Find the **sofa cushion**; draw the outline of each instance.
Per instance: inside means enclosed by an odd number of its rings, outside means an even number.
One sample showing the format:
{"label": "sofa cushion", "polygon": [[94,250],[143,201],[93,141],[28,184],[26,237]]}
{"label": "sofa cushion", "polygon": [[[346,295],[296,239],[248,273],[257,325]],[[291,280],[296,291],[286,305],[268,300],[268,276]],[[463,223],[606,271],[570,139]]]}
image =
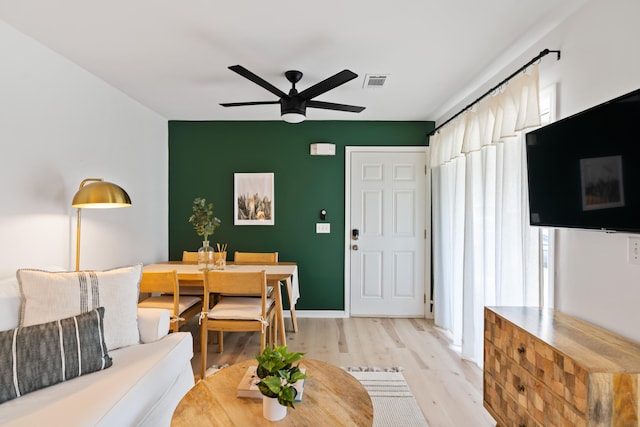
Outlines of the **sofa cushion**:
{"label": "sofa cushion", "polygon": [[168,333],[170,329],[170,316],[169,311],[165,309],[145,308],[138,307],[138,326],[140,337],[142,343],[150,343],[164,338]]}
{"label": "sofa cushion", "polygon": [[39,389],[89,373],[108,368],[113,364],[107,352],[103,334],[103,326],[104,308],[98,308],[88,312],[72,317],[51,322],[0,332],[0,373],[0,403],[16,398]]}
{"label": "sofa cushion", "polygon": [[113,360],[113,367],[45,388],[16,399],[0,404],[0,423],[1,427],[48,426],[83,427],[92,426],[100,427],[129,426],[146,427],[169,426],[172,414],[177,404],[194,383],[190,360],[193,355],[193,343],[191,333],[178,331],[152,343],[129,346],[108,353]]}
{"label": "sofa cushion", "polygon": [[57,272],[48,272],[40,270],[20,269],[17,274],[23,301],[20,316],[20,326],[28,326],[77,315],[99,307],[104,307],[104,330],[105,340],[108,350],[139,343],[139,334],[137,324],[137,307],[142,264],[105,271]]}

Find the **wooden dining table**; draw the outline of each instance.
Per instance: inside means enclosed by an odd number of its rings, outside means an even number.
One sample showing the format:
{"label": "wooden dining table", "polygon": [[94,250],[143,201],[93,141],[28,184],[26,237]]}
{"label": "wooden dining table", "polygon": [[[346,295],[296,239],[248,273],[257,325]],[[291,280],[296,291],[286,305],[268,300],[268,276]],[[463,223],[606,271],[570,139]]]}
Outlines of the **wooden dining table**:
{"label": "wooden dining table", "polygon": [[[295,315],[295,305],[300,295],[298,280],[298,271],[296,263],[286,262],[263,265],[238,264],[228,263],[223,271],[248,272],[265,271],[268,284],[274,288],[277,318],[278,338],[280,345],[286,345],[286,335],[285,330],[281,287],[280,283],[284,283],[287,289],[292,319],[293,330],[297,333],[297,323]],[[181,287],[186,286],[203,286],[203,272],[198,269],[198,264],[179,261],[166,261],[152,264],[144,265],[142,270],[147,272],[159,271],[176,270]],[[209,270],[213,272],[221,270]]]}

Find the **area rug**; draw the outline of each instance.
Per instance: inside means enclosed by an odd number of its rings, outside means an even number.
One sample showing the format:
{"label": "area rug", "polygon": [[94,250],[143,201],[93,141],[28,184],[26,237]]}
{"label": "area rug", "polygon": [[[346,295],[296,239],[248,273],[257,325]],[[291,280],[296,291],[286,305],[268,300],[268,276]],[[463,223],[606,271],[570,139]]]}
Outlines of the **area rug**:
{"label": "area rug", "polygon": [[398,426],[409,427],[429,427],[402,373],[402,368],[395,367],[386,369],[372,368],[343,368],[362,383],[372,399],[374,414],[373,427],[394,427]]}
{"label": "area rug", "polygon": [[222,365],[213,365],[205,371],[205,378],[222,369],[229,366],[228,364],[224,364]]}

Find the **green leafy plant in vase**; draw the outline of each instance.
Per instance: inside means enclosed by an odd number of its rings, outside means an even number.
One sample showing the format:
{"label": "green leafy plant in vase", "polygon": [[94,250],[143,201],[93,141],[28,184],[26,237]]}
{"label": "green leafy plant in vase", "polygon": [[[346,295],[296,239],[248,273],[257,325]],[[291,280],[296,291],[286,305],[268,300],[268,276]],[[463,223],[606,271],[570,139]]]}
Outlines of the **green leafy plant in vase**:
{"label": "green leafy plant in vase", "polygon": [[216,229],[221,225],[221,220],[213,215],[213,203],[207,203],[205,198],[197,197],[194,201],[192,207],[193,214],[190,216],[188,221],[192,224],[197,234],[203,237],[203,246],[198,251],[198,265],[200,270],[214,268],[214,250],[209,244],[208,238],[215,233]]}
{"label": "green leafy plant in vase", "polygon": [[[294,404],[297,393],[295,386],[296,382],[308,377],[299,369],[299,364],[293,365],[304,357],[304,353],[294,352],[289,352],[286,346],[277,346],[272,348],[267,346],[260,355],[255,355],[258,362],[256,373],[260,380],[256,385],[264,397],[263,402],[263,415],[272,421],[276,421],[286,416],[286,407],[294,408]],[[271,408],[275,403],[282,408]],[[275,410],[275,414],[271,413]]]}

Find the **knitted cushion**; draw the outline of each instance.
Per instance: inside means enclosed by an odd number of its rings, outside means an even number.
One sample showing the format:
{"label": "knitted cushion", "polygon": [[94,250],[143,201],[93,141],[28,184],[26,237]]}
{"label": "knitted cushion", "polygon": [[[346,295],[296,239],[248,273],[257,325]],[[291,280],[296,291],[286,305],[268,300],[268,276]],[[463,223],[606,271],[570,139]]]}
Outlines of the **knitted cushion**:
{"label": "knitted cushion", "polygon": [[92,372],[107,368],[113,365],[104,341],[103,328],[104,308],[97,308],[86,313],[56,321],[0,332],[0,403],[51,385]]}
{"label": "knitted cushion", "polygon": [[[251,297],[225,297],[209,311],[208,318],[213,319],[225,319],[248,320],[263,320],[261,314],[261,298]],[[273,303],[272,298],[267,301],[267,311]]]}

